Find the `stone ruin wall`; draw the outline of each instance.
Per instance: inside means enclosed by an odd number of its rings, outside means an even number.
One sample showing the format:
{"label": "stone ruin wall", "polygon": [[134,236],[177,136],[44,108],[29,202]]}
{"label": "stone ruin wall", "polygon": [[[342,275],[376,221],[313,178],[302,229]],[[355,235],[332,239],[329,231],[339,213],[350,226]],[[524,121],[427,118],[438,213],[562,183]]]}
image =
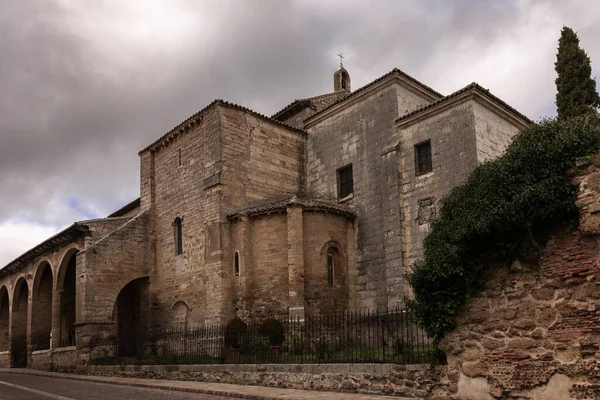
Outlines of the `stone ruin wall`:
{"label": "stone ruin wall", "polygon": [[576,229],[560,228],[544,247],[537,263],[520,260],[505,268],[495,268],[484,292],[471,299],[458,317],[459,328],[445,337],[439,346],[447,355],[450,396],[461,399],[537,399],[541,400],[600,399],[600,268],[598,264],[600,251],[600,156],[595,156],[591,161],[581,162],[573,179],[579,186],[580,226]]}

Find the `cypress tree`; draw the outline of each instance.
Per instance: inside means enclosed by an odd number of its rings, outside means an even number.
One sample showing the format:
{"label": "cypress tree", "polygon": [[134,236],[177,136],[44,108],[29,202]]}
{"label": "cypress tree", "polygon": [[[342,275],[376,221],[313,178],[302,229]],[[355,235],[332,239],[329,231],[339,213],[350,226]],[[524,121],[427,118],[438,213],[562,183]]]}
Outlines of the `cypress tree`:
{"label": "cypress tree", "polygon": [[596,84],[595,79],[591,78],[591,65],[590,60],[586,52],[579,47],[579,40],[577,35],[571,28],[564,26],[561,33],[555,67],[558,76],[555,81],[557,88],[556,101],[558,116],[558,120],[567,120],[571,118],[592,113],[596,113],[596,108],[600,107],[600,97],[596,89]]}

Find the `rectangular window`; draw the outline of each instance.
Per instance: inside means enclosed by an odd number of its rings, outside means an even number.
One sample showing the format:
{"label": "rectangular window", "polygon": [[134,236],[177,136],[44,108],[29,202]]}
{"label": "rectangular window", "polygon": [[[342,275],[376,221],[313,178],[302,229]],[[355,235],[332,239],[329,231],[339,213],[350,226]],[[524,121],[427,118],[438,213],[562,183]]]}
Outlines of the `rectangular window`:
{"label": "rectangular window", "polygon": [[337,171],[338,179],[338,195],[339,199],[343,199],[352,194],[353,194],[353,179],[352,164],[341,168]]}
{"label": "rectangular window", "polygon": [[429,139],[428,141],[415,145],[415,159],[416,175],[417,175],[432,171],[432,165],[431,144]]}

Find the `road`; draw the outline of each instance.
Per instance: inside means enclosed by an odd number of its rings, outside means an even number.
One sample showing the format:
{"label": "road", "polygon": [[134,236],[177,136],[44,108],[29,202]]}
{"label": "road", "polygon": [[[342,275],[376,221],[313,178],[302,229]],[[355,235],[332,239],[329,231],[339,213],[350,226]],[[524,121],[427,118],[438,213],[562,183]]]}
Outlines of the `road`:
{"label": "road", "polygon": [[111,400],[132,399],[155,400],[227,400],[231,398],[227,397],[144,388],[140,388],[127,386],[45,377],[33,375],[10,373],[0,373],[0,400]]}

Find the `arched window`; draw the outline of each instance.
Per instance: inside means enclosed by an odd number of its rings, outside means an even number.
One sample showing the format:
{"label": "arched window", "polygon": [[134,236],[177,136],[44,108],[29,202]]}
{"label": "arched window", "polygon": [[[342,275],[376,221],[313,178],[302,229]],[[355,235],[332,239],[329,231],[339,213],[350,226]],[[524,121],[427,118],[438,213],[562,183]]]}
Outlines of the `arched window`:
{"label": "arched window", "polygon": [[328,286],[333,288],[334,284],[335,257],[335,253],[336,249],[333,248],[329,248],[327,252],[327,272]]}
{"label": "arched window", "polygon": [[174,232],[175,254],[179,255],[183,254],[183,250],[182,229],[182,222],[181,218],[177,217],[174,222]]}
{"label": "arched window", "polygon": [[237,251],[235,251],[234,256],[234,275],[236,276],[240,276],[240,267],[239,252]]}

